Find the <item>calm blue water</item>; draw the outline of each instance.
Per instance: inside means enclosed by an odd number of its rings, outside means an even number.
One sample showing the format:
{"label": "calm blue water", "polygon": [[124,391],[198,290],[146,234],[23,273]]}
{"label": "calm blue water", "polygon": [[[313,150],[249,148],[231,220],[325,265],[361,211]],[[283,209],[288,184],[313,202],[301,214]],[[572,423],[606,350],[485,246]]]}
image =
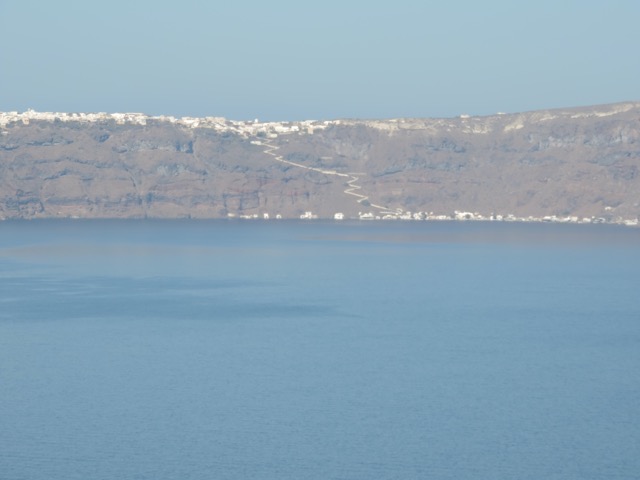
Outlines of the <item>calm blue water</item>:
{"label": "calm blue water", "polygon": [[42,221],[34,222],[0,222],[0,476],[3,480],[140,479],[638,479],[640,468],[640,229],[604,226],[443,223],[202,222],[190,221]]}

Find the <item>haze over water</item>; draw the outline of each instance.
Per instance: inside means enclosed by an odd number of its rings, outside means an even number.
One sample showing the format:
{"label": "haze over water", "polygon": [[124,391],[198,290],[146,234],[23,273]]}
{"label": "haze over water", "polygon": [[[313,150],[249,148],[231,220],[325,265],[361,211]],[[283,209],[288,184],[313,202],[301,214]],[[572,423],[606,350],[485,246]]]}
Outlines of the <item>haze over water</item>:
{"label": "haze over water", "polygon": [[10,479],[202,479],[381,479],[404,478],[479,479],[513,478],[528,479],[637,478],[640,467],[640,306],[637,300],[640,265],[640,230],[602,225],[549,225],[466,223],[147,221],[0,221],[0,477]]}

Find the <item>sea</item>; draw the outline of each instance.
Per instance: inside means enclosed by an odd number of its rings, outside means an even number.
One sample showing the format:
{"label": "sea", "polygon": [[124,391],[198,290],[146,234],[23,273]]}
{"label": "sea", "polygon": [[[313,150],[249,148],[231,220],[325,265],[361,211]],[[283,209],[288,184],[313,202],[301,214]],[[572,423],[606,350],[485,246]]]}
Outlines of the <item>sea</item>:
{"label": "sea", "polygon": [[640,479],[640,229],[620,226],[479,222],[160,220],[39,220],[0,222],[0,476],[1,480],[174,479],[469,479]]}

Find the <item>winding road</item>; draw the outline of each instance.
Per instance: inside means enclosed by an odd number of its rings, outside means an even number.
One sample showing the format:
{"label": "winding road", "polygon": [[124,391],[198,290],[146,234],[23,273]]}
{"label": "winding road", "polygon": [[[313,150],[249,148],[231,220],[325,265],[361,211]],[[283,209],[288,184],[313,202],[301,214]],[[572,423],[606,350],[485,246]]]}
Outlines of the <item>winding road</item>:
{"label": "winding road", "polygon": [[[361,186],[356,184],[360,177],[358,177],[366,174],[360,173],[341,173],[334,170],[327,170],[320,168],[311,167],[287,160],[281,155],[276,152],[280,147],[263,140],[257,140],[252,143],[265,147],[264,152],[272,157],[277,161],[288,165],[313,171],[326,175],[341,177],[346,179],[346,185],[348,186],[343,193],[356,197],[356,202],[360,204],[365,201],[368,201],[368,196],[357,192],[362,190]],[[399,213],[387,207],[368,202],[367,205],[378,210],[382,213],[393,215]]]}

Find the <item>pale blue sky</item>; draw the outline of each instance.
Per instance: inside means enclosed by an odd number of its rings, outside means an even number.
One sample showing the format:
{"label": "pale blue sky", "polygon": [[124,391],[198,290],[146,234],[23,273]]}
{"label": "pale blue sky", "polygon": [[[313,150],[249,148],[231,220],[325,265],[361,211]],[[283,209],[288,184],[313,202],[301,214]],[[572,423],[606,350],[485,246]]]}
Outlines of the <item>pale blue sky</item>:
{"label": "pale blue sky", "polygon": [[466,113],[474,115],[604,103],[640,99],[640,1],[634,0],[440,1],[288,1],[102,0],[0,0],[0,111],[35,109],[51,111],[137,111],[153,114],[220,116],[236,119],[287,120],[340,118],[445,117]]}

